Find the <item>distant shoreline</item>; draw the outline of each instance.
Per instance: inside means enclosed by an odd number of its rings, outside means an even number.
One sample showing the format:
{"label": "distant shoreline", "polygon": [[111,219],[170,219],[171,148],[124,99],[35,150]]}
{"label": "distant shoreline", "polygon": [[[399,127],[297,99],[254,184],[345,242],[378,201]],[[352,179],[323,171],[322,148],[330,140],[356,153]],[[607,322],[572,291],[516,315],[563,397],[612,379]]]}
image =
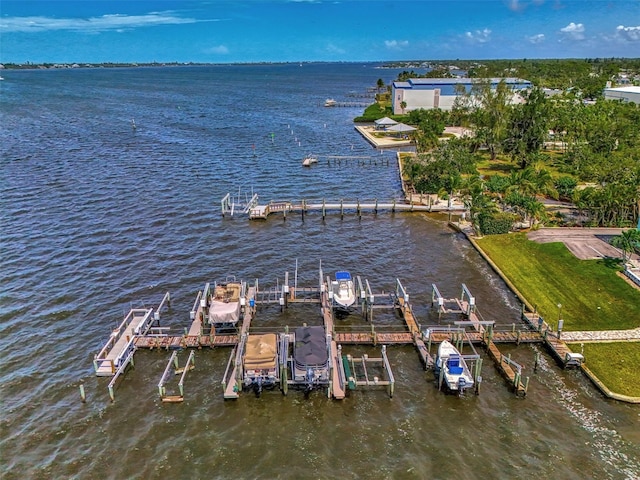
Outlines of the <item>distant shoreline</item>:
{"label": "distant shoreline", "polygon": [[341,64],[360,64],[383,65],[386,63],[378,61],[362,62],[348,62],[308,61],[301,62],[233,62],[229,63],[203,62],[133,62],[129,63],[123,62],[83,63],[78,62],[70,63],[27,63],[23,64],[11,63],[4,63],[0,68],[6,70],[30,70],[71,69],[108,68],[128,68],[163,67],[205,66],[241,66],[300,65]]}

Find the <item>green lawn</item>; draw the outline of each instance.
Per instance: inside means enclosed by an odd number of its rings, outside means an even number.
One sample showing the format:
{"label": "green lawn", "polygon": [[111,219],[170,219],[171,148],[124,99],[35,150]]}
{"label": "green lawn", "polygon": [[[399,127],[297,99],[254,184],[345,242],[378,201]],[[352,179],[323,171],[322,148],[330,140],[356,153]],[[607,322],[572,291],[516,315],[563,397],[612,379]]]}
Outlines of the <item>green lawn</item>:
{"label": "green lawn", "polygon": [[[508,155],[498,155],[495,160],[491,160],[489,152],[483,151],[479,153],[479,159],[476,163],[476,168],[479,174],[484,176],[499,175],[509,176],[512,172],[521,170],[520,166],[515,163]],[[554,178],[567,175],[560,172],[559,168],[562,163],[558,161],[563,157],[557,153],[547,153],[544,168],[549,171],[550,175]]]}
{"label": "green lawn", "polygon": [[564,331],[627,329],[640,326],[640,292],[632,287],[616,274],[619,268],[616,262],[605,260],[579,260],[561,243],[541,244],[529,241],[524,233],[493,235],[479,239],[478,243],[527,300],[534,305],[549,324],[554,328],[560,313],[564,321]]}
{"label": "green lawn", "polygon": [[[612,392],[634,397],[640,397],[640,383],[635,380],[637,376],[637,368],[640,363],[640,342],[620,342],[616,343],[588,343],[584,345],[585,364]],[[572,350],[576,352],[581,352],[581,345],[571,344]]]}

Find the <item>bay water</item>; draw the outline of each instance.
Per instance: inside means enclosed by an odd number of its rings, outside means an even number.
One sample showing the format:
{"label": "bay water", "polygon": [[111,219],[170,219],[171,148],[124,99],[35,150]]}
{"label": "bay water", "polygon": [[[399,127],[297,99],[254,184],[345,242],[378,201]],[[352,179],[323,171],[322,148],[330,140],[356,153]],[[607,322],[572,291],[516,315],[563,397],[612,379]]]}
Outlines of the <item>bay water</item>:
{"label": "bay water", "polygon": [[[390,346],[387,353],[397,382],[393,399],[382,389],[356,390],[344,401],[329,400],[322,393],[266,392],[259,398],[244,393],[238,401],[224,401],[221,383],[230,349],[196,350],[196,367],[187,377],[183,404],[162,404],[156,387],[171,353],[164,351],[138,351],[134,367],[118,383],[112,403],[107,392],[108,379],[95,377],[91,360],[131,307],[156,307],[166,291],[171,292],[171,308],[162,314],[162,323],[180,333],[188,325],[190,308],[203,285],[232,275],[265,286],[275,285],[298,264],[298,285],[316,286],[320,262],[326,275],[344,269],[368,279],[375,291],[392,291],[397,277],[407,288],[420,323],[438,322],[430,307],[432,282],[448,297],[460,296],[462,282],[475,294],[482,317],[503,326],[518,322],[519,302],[462,236],[448,228],[445,216],[411,213],[329,214],[324,221],[318,212],[251,222],[244,215],[222,218],[220,201],[227,193],[244,198],[255,191],[262,200],[389,200],[402,195],[394,151],[375,151],[354,129],[353,120],[362,107],[324,108],[325,98],[354,102],[381,78],[388,84],[399,72],[372,64],[231,65],[5,71],[0,86],[0,279],[0,472],[7,479],[247,478],[460,479],[495,478],[640,479],[640,409],[605,399],[578,370],[562,371],[539,345],[504,346],[503,351],[524,365],[531,384],[526,399],[516,398],[486,356],[480,395],[452,396],[438,392],[432,373],[424,370],[412,346]],[[294,305],[282,313],[276,307],[259,309],[254,325],[292,325],[321,322],[319,307]],[[329,155],[390,159],[389,165],[349,162],[330,166],[322,158]],[[318,165],[305,169],[300,162],[309,152],[321,156]],[[380,349],[345,347],[345,351],[378,355]],[[534,357],[539,350],[543,356],[537,372],[533,372]],[[79,385],[84,385],[88,401],[80,401]],[[383,314],[373,322],[398,321]]]}

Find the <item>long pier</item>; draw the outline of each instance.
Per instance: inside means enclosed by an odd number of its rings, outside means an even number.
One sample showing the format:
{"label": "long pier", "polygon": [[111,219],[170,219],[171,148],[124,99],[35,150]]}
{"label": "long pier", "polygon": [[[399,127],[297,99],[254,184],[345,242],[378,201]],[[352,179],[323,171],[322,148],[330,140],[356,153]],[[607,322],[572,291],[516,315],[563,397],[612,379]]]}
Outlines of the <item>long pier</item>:
{"label": "long pier", "polygon": [[306,213],[319,211],[324,219],[328,212],[339,212],[342,218],[349,211],[355,211],[356,215],[361,216],[363,212],[372,212],[376,214],[380,211],[403,212],[465,212],[467,207],[460,205],[451,205],[407,203],[403,200],[396,200],[383,201],[376,200],[367,202],[341,200],[337,201],[309,201],[303,200],[299,202],[285,201],[272,201],[267,204],[253,206],[249,211],[249,220],[267,219],[270,215],[280,213],[285,219],[288,213],[300,213],[303,218]]}

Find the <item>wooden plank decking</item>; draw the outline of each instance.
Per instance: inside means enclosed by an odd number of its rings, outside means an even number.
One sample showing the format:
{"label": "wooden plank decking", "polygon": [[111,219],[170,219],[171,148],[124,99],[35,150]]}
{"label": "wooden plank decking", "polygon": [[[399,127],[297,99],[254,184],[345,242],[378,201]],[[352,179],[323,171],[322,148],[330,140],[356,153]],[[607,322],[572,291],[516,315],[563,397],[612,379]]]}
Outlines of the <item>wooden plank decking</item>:
{"label": "wooden plank decking", "polygon": [[337,343],[334,333],[333,316],[333,311],[328,294],[328,289],[321,293],[323,318],[326,332],[332,335],[330,343],[331,382],[330,392],[334,398],[340,400],[344,399],[346,395],[345,386],[342,381],[345,373],[340,371],[341,364],[338,352]]}
{"label": "wooden plank decking", "polygon": [[[251,302],[248,300],[255,299],[255,287],[249,287],[247,294],[247,299],[240,333],[240,337],[248,332],[255,309],[249,306]],[[241,366],[236,362],[225,388],[224,397],[226,399],[237,399],[239,396],[239,392],[242,388],[237,386],[238,374],[237,369]],[[239,351],[239,355],[243,354]]]}

